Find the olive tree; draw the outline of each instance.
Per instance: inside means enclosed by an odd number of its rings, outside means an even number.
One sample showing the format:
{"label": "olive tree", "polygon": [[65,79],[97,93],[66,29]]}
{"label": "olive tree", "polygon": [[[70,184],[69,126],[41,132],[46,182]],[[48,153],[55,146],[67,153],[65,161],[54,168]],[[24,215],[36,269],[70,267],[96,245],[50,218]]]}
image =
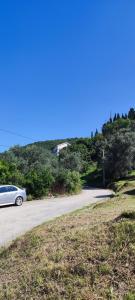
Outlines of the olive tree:
{"label": "olive tree", "polygon": [[135,132],[131,132],[127,130],[120,130],[112,136],[107,140],[106,151],[105,165],[106,173],[108,180],[113,180],[118,179],[127,175],[130,170],[134,167],[135,161]]}

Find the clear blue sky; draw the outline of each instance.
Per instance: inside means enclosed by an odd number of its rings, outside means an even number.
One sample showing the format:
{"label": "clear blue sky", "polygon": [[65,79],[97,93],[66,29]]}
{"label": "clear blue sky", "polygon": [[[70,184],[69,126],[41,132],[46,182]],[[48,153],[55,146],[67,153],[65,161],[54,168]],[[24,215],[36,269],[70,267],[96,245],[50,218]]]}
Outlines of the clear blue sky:
{"label": "clear blue sky", "polygon": [[[82,0],[18,0],[8,0],[0,2],[0,101],[1,107],[0,128],[8,129],[22,134],[32,138],[36,141],[41,140],[81,136],[89,136],[92,130],[99,129],[103,123],[109,118],[110,113],[125,112],[135,104],[135,1],[115,0]],[[30,141],[0,132],[0,144],[10,145],[17,144],[24,144]]]}

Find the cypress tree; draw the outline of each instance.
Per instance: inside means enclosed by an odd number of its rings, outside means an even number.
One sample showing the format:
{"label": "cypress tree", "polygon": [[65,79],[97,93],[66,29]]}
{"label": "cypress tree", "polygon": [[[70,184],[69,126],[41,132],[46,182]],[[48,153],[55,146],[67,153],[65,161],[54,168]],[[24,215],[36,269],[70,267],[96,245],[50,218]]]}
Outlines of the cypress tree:
{"label": "cypress tree", "polygon": [[96,128],[95,136],[99,135],[98,134],[98,130]]}
{"label": "cypress tree", "polygon": [[111,117],[110,116],[109,123],[112,123],[113,122]]}
{"label": "cypress tree", "polygon": [[120,120],[120,114],[118,112],[116,117],[118,121],[119,118]]}
{"label": "cypress tree", "polygon": [[135,120],[135,112],[134,108],[130,108],[129,112],[128,113],[128,118],[132,120]]}
{"label": "cypress tree", "polygon": [[117,119],[116,112],[113,119],[114,123]]}
{"label": "cypress tree", "polygon": [[91,138],[93,138],[94,137],[93,130],[91,133]]}

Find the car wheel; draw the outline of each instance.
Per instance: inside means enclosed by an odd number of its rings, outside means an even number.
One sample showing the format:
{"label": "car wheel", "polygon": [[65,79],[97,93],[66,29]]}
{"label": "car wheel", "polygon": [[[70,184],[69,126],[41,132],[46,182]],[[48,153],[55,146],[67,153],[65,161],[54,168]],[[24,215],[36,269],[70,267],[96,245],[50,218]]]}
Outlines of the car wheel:
{"label": "car wheel", "polygon": [[15,205],[17,206],[21,206],[23,202],[23,198],[20,196],[16,198]]}

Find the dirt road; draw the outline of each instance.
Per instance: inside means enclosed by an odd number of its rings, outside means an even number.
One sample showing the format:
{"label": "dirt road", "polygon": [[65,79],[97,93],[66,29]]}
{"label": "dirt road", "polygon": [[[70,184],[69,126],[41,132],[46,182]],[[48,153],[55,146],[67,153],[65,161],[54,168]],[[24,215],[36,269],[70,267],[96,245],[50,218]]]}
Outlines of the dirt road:
{"label": "dirt road", "polygon": [[23,206],[19,207],[12,206],[6,207],[0,207],[0,246],[3,246],[9,243],[14,239],[19,236],[23,234],[34,227],[54,218],[73,211],[81,208],[84,206],[100,201],[105,198],[109,196],[112,192],[110,190],[98,189],[87,189],[82,191],[82,193],[78,195],[47,199],[43,200],[37,200],[29,202],[24,203]]}

